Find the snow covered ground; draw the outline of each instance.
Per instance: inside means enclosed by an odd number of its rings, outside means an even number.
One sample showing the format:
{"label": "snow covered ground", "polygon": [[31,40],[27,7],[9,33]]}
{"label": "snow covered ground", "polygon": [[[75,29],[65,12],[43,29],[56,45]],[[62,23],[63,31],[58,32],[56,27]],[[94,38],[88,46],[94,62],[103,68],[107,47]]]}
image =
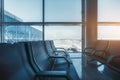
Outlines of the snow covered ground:
{"label": "snow covered ground", "polygon": [[82,47],[81,48],[82,44],[81,46],[81,40],[76,40],[70,39],[72,40],[68,39],[70,40],[64,39],[60,39],[58,40],[54,40],[54,43],[56,47],[62,47],[66,49],[67,51],[72,52],[77,52],[81,51]]}

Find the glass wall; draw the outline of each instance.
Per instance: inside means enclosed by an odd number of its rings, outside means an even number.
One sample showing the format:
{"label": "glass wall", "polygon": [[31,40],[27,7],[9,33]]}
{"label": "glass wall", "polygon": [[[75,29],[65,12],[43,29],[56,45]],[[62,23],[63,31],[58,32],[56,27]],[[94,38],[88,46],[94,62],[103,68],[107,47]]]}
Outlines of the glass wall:
{"label": "glass wall", "polygon": [[[3,20],[4,18],[2,25],[3,25],[3,29],[1,29],[3,32],[3,42],[9,42],[11,43],[21,41],[29,41],[44,40],[43,37],[46,40],[54,40],[56,46],[63,47],[72,52],[75,48],[77,49],[76,52],[81,50],[81,44],[82,22],[82,8],[81,2],[82,0],[11,0],[4,0],[4,7],[2,8],[4,13]],[[44,1],[44,5],[43,6],[43,1]],[[63,43],[65,44],[60,44]],[[44,28],[46,29],[43,29]]]}
{"label": "glass wall", "polygon": [[4,28],[5,34],[4,35],[4,39],[6,43],[11,43],[23,41],[35,41],[42,40],[42,27],[40,26],[26,25],[19,25],[21,26],[15,25],[17,26],[13,25],[5,25]]}
{"label": "glass wall", "polygon": [[81,16],[81,0],[45,0],[45,21],[48,22],[81,22],[82,18],[81,20],[82,17]]}
{"label": "glass wall", "polygon": [[119,6],[120,0],[98,0],[98,22],[120,22],[120,9],[119,11],[120,4]]}
{"label": "glass wall", "polygon": [[[31,41],[42,40],[43,30],[42,32],[42,27],[41,25],[43,24],[34,24],[37,22],[42,22],[42,0],[11,0],[13,1],[9,0],[4,0],[4,25],[3,23],[4,30],[3,28],[4,32],[4,42],[8,42],[10,43],[24,41]],[[35,25],[32,25],[33,24]]]}
{"label": "glass wall", "polygon": [[45,39],[48,40],[54,40],[55,46],[58,47],[62,47],[66,49],[67,51],[72,52],[79,52],[81,49],[81,41],[82,43],[81,38],[81,30],[82,32],[81,27],[80,25],[78,26],[45,26]]}
{"label": "glass wall", "polygon": [[11,0],[13,1],[9,0],[4,0],[4,6],[5,20],[4,18],[5,22],[17,22],[15,21],[11,20],[5,17],[13,17],[18,19],[19,21],[24,22],[41,22],[42,20],[42,0]]}
{"label": "glass wall", "polygon": [[[59,47],[63,47],[64,48],[70,52],[79,52],[81,49],[81,44],[82,42],[81,37],[82,32],[81,25],[83,24],[79,23],[82,21],[82,11],[81,0],[45,0],[45,22],[51,22],[47,25],[45,25],[45,40],[54,40],[55,46]],[[77,26],[76,24],[77,22]]]}
{"label": "glass wall", "polygon": [[119,6],[120,0],[98,0],[98,39],[107,40],[120,40],[120,9],[119,11],[120,4]]}
{"label": "glass wall", "polygon": [[120,40],[120,26],[98,26],[98,39],[101,40]]}

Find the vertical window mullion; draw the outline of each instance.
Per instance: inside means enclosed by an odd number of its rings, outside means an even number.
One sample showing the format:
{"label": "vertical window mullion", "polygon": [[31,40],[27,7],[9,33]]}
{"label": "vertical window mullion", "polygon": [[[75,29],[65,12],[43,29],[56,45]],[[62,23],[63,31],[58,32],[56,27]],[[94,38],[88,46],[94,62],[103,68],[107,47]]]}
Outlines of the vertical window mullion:
{"label": "vertical window mullion", "polygon": [[0,26],[0,31],[1,37],[0,35],[1,39],[0,38],[1,41],[0,42],[4,42],[4,26],[3,28],[4,24],[3,26],[4,20],[4,0],[0,0],[1,5],[0,3],[1,7],[0,5],[0,13],[1,11],[0,18],[0,23],[1,21]]}
{"label": "vertical window mullion", "polygon": [[44,40],[45,36],[45,26],[44,28],[45,24],[45,0],[43,0],[42,6],[43,4],[42,8],[43,6],[42,11],[42,16],[43,14],[42,19],[42,24],[43,22],[42,26],[43,32],[42,39],[44,42],[45,38]]}

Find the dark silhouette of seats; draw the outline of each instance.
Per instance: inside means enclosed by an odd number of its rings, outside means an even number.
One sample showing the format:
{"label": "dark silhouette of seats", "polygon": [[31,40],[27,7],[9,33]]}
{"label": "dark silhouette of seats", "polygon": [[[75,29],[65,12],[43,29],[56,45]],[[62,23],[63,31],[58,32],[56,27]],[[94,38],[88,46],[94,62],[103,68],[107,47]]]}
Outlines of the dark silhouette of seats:
{"label": "dark silhouette of seats", "polygon": [[0,43],[0,80],[35,80],[35,75],[36,75],[34,71],[30,66],[27,60],[25,51],[24,46],[23,44],[13,44],[15,45],[11,44],[2,43],[1,45]]}
{"label": "dark silhouette of seats", "polygon": [[106,63],[108,58],[106,56],[106,50],[107,50],[109,45],[109,41],[107,40],[100,40],[96,41],[96,43],[91,47],[87,47],[83,50],[83,54],[91,59],[85,61],[87,62],[85,64],[95,61],[98,61],[105,64]]}
{"label": "dark silhouette of seats", "polygon": [[54,52],[63,52],[64,55],[69,56],[68,52],[66,51],[67,50],[61,47],[56,47],[54,44],[53,40],[49,40],[48,43],[49,41],[49,45],[51,45],[51,49],[52,48]]}
{"label": "dark silhouette of seats", "polygon": [[[64,57],[51,56],[50,57],[46,51],[44,41],[31,41],[33,42],[28,42],[24,44],[27,45],[28,51],[29,49],[29,54],[33,54],[32,55],[34,59],[34,61],[41,71],[52,71],[50,72],[55,71],[59,72],[62,71],[66,71],[67,75],[67,79],[72,80],[79,80],[79,78],[75,70],[74,66],[65,60]],[[52,79],[57,80],[67,80],[64,78],[57,78],[53,77]],[[64,62],[60,63],[62,62],[58,62],[56,61],[59,57],[60,59],[58,60],[64,60]],[[57,73],[56,74],[57,76]]]}
{"label": "dark silhouette of seats", "polygon": [[113,69],[115,71],[120,72],[120,53],[119,55],[120,51],[120,48],[119,50],[120,46],[120,44],[119,46],[120,42],[119,44],[120,41],[117,41],[115,40],[116,41],[112,40],[110,42],[109,40],[109,45],[107,49],[104,51],[100,51],[98,52],[105,54],[103,55],[96,55],[98,54],[96,51],[95,55],[96,54],[95,58],[100,62],[103,63],[111,69]]}
{"label": "dark silhouette of seats", "polygon": [[93,48],[94,52],[88,56],[92,57],[91,58],[95,60],[100,62],[105,65],[111,69],[113,69],[115,71],[120,72],[120,53],[119,55],[120,51],[120,48],[119,50],[120,46],[119,43],[120,45],[120,41],[116,41],[115,39],[115,41],[111,40],[111,41],[105,43],[107,44],[103,43],[102,45],[99,45],[103,47],[101,48],[98,47],[94,49]]}
{"label": "dark silhouette of seats", "polygon": [[69,55],[66,51],[56,50],[54,50],[51,46],[51,42],[53,41],[50,40],[46,40],[45,43],[45,47],[48,54],[48,55],[52,56],[56,56],[63,57],[70,63],[72,63],[72,62]]}
{"label": "dark silhouette of seats", "polygon": [[[103,52],[105,52],[109,45],[109,41],[108,40],[98,40],[98,41],[96,41],[95,45],[93,47],[86,47],[83,52],[85,55],[88,55],[88,56],[93,56],[94,54],[98,56],[104,56],[104,53]],[[102,53],[101,53],[102,52]],[[96,53],[96,54],[95,54]]]}
{"label": "dark silhouette of seats", "polygon": [[105,56],[109,56],[108,60],[107,61],[107,65],[112,69],[120,73],[120,48],[119,50],[120,46],[119,43],[120,45],[120,41],[114,40],[116,41],[112,40],[111,39],[110,44],[108,50],[106,51],[107,55]]}
{"label": "dark silhouette of seats", "polygon": [[107,52],[110,42],[107,40],[98,40],[96,44],[96,46],[93,51],[91,55],[90,55],[93,59],[105,64],[106,64],[107,60],[109,57],[109,55],[108,57],[106,50]]}
{"label": "dark silhouette of seats", "polygon": [[27,56],[26,50],[24,49],[26,49],[23,43],[19,43],[13,44],[2,43],[1,45],[0,43],[0,80],[46,80],[46,77],[62,77],[66,78],[67,76],[67,75],[66,71],[43,71],[39,69],[39,71],[36,71],[34,68],[34,66],[32,67]]}

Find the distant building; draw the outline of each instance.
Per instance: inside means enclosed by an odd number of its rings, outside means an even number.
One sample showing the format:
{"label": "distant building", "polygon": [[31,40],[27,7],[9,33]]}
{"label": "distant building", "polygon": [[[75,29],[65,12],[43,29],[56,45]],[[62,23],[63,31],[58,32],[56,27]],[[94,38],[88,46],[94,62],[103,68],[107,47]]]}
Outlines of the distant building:
{"label": "distant building", "polygon": [[[5,29],[4,27],[5,31],[5,38],[4,36],[5,42],[9,42],[12,43],[10,42],[14,43],[12,42],[25,41],[32,41],[41,40],[42,38],[42,31],[41,31],[37,29],[33,27],[35,26],[25,25],[4,25]],[[7,22],[23,22],[23,20],[12,14],[6,11],[5,12],[4,21]]]}

